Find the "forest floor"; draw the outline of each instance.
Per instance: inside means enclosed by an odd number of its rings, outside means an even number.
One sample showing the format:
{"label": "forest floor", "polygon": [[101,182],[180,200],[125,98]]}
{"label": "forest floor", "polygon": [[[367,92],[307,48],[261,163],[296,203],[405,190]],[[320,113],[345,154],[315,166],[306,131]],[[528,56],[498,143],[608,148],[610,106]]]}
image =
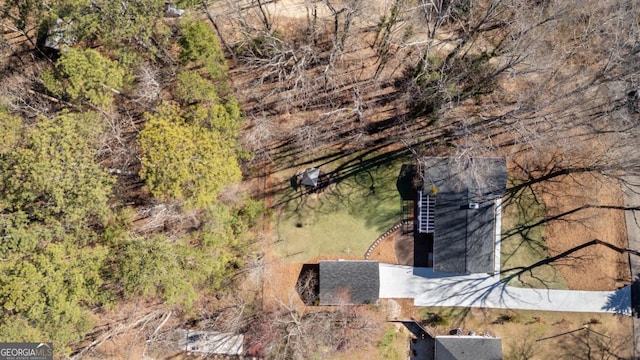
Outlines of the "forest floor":
{"label": "forest floor", "polygon": [[[563,221],[555,221],[547,224],[545,234],[550,255],[553,256],[593,239],[599,239],[621,247],[627,247],[627,237],[624,212],[619,211],[593,208],[584,210],[568,217]],[[571,258],[556,266],[566,280],[569,289],[590,290],[613,290],[628,284],[631,279],[627,256],[604,247],[591,247],[574,253]],[[549,190],[544,192],[542,196],[548,211],[554,214],[565,212],[587,204],[623,206],[622,192],[618,184],[597,179],[590,174],[568,178],[561,182],[551,184]],[[584,191],[585,187],[595,191]]]}

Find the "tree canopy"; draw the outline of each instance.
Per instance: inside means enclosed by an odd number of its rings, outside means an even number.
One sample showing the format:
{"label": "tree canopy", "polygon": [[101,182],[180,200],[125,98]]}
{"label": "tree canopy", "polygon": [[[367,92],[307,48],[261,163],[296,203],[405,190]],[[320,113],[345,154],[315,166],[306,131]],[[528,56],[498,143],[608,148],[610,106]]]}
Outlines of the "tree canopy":
{"label": "tree canopy", "polygon": [[2,177],[0,210],[4,212],[23,213],[32,221],[47,222],[53,220],[60,221],[66,224],[77,224],[92,219],[103,219],[110,208],[107,203],[113,181],[95,161],[101,125],[97,113],[86,112],[81,114],[75,113],[63,113],[51,119],[42,119],[36,124],[24,132],[21,145],[3,155],[0,162],[0,177]]}
{"label": "tree canopy", "polygon": [[4,109],[0,109],[0,133],[4,135],[0,143],[0,155],[1,155],[11,150],[18,142],[20,138],[21,134],[22,120],[17,116],[13,115],[9,113]]}
{"label": "tree canopy", "polygon": [[[2,182],[0,189],[0,249],[4,259],[0,264],[0,341],[11,341],[49,339],[63,345],[81,338],[83,333],[90,329],[86,306],[99,302],[102,279],[102,265],[107,252],[89,226],[102,223],[110,211],[108,203],[113,181],[95,161],[100,127],[98,114],[88,112],[82,114],[62,113],[51,119],[41,118],[36,124],[26,127],[0,157],[0,175]],[[20,122],[8,122],[14,127]]]}
{"label": "tree canopy", "polygon": [[224,55],[219,45],[217,38],[209,26],[204,21],[193,21],[187,20],[183,25],[181,31],[181,36],[179,43],[182,48],[180,55],[180,60],[184,63],[196,63],[200,65],[215,64],[224,64]]}
{"label": "tree canopy", "polygon": [[[11,61],[3,69],[7,78],[0,101],[0,265],[0,341],[54,341],[56,352],[70,354],[69,344],[81,341],[94,325],[95,309],[114,307],[124,302],[152,299],[179,309],[189,309],[203,296],[222,291],[243,264],[247,251],[247,224],[260,206],[245,207],[242,200],[220,204],[217,197],[225,187],[241,179],[237,140],[242,117],[239,102],[230,94],[224,55],[210,26],[189,12],[182,19],[164,19],[164,0],[55,0],[46,2],[9,0],[0,5],[2,23],[29,41],[9,44],[3,41],[0,55],[7,55],[26,72],[15,71]],[[181,216],[188,214],[194,223],[169,233],[161,215],[155,220],[161,225],[143,229],[134,219],[143,219],[156,204]],[[66,45],[53,49],[42,46],[49,35],[64,36]],[[139,96],[147,85],[154,93],[145,101]],[[194,1],[180,1],[181,6],[196,6]]]}
{"label": "tree canopy", "polygon": [[85,102],[97,106],[106,107],[113,101],[114,91],[120,91],[127,81],[125,70],[118,63],[105,57],[97,51],[92,49],[77,49],[73,48],[61,54],[56,64],[56,72],[44,72],[42,79],[45,86],[49,91],[58,96],[66,96],[75,101]]}
{"label": "tree canopy", "polygon": [[[5,255],[5,261],[0,263],[0,302],[3,306],[0,310],[0,341],[33,341],[37,339],[47,339],[58,344],[63,348],[71,341],[78,341],[92,326],[86,305],[96,304],[100,298],[101,276],[101,268],[107,252],[104,248],[99,246],[79,248],[73,244],[74,238],[58,238],[56,243],[42,244],[34,250],[27,252],[28,256],[21,254]],[[38,232],[31,235],[37,236]]]}
{"label": "tree canopy", "polygon": [[201,229],[177,241],[161,235],[153,236],[147,239],[136,237],[124,239],[114,249],[115,272],[113,276],[117,279],[118,289],[127,299],[139,296],[153,296],[161,298],[169,304],[181,304],[190,308],[200,292],[211,294],[223,290],[223,285],[229,284],[232,274],[243,264],[243,255],[246,251],[247,243],[245,222],[249,219],[241,215],[241,209],[212,204],[205,212],[204,223]]}
{"label": "tree canopy", "polygon": [[164,200],[184,201],[188,206],[205,207],[215,202],[217,196],[224,187],[240,180],[241,174],[238,161],[236,140],[241,116],[239,104],[232,96],[220,96],[227,91],[226,82],[226,69],[222,52],[219,47],[215,35],[203,21],[187,20],[181,24],[182,34],[179,42],[182,47],[180,55],[184,67],[177,77],[176,96],[180,103],[168,102],[162,104],[156,112],[146,114],[147,123],[144,129],[140,132],[139,141],[143,154],[141,175],[153,195]]}
{"label": "tree canopy", "polygon": [[[188,121],[188,115],[183,112],[174,104],[169,103],[162,106],[156,114],[147,114],[147,124],[140,134],[140,144],[143,152],[141,176],[146,182],[153,195],[162,199],[184,201],[192,206],[203,207],[214,202],[223,187],[239,180],[241,175],[235,149],[235,139],[227,137],[220,131]],[[227,115],[227,111],[220,111],[211,115],[222,117]]]}

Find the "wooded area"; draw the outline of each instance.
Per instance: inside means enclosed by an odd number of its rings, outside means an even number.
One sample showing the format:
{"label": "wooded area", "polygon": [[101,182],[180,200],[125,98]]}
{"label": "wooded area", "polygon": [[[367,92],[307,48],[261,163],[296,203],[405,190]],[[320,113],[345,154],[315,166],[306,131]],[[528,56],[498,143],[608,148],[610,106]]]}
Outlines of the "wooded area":
{"label": "wooded area", "polygon": [[[233,276],[247,259],[248,225],[258,209],[247,196],[221,202],[217,198],[224,187],[240,181],[240,149],[236,144],[242,116],[238,101],[230,94],[225,59],[212,29],[197,13],[177,19],[164,19],[164,1],[57,1],[53,2],[5,1],[2,5],[3,84],[0,111],[2,125],[0,209],[2,260],[0,267],[0,340],[5,341],[53,341],[59,354],[77,351],[82,339],[90,339],[97,313],[134,299],[152,299],[188,311],[200,297],[232,291]],[[62,39],[53,47],[46,43],[54,32]]]}
{"label": "wooded area", "polygon": [[[378,154],[368,165],[404,158],[416,161],[423,156],[478,157],[506,157],[512,180],[504,203],[517,205],[523,193],[546,205],[544,223],[571,223],[580,229],[604,214],[618,220],[639,206],[620,203],[620,189],[640,185],[640,22],[639,0],[508,0],[278,0],[175,0],[184,16],[165,16],[165,0],[56,0],[50,1],[0,0],[2,32],[0,39],[0,250],[0,341],[53,341],[59,354],[84,354],[133,326],[144,328],[144,351],[163,347],[164,325],[171,316],[173,329],[195,323],[218,330],[250,334],[249,354],[269,358],[298,359],[335,354],[362,346],[361,332],[385,330],[377,324],[383,316],[374,309],[346,309],[312,312],[294,302],[261,298],[258,290],[269,271],[269,215],[271,196],[288,187],[289,182],[271,183],[270,174],[318,163],[329,164],[351,153]],[[616,252],[607,268],[608,283],[625,281],[626,258]],[[609,238],[588,238],[598,247],[629,252],[625,238],[616,232]],[[125,318],[119,310],[143,302],[150,307]],[[330,175],[337,181],[358,174],[350,170]],[[565,188],[578,189],[593,196],[576,196]],[[574,252],[559,245],[552,255]]]}

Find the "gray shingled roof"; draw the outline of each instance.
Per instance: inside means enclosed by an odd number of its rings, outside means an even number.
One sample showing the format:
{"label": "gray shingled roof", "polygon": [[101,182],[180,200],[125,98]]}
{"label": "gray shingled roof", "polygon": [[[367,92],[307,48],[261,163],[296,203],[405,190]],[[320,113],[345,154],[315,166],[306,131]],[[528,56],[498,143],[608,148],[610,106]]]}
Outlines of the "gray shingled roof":
{"label": "gray shingled roof", "polygon": [[319,291],[320,305],[361,304],[368,304],[373,303],[378,300],[380,283],[379,270],[379,264],[375,261],[319,261]]}
{"label": "gray shingled roof", "polygon": [[477,336],[436,336],[435,341],[435,360],[502,360],[502,346],[500,338],[493,338]]}
{"label": "gray shingled roof", "polygon": [[[495,211],[495,199],[503,196],[506,188],[506,164],[504,159],[490,158],[477,158],[462,160],[451,158],[424,158],[424,191],[432,194],[432,188],[436,189],[434,232],[433,265],[435,271],[455,273],[481,273],[494,271]],[[468,209],[469,203],[478,203],[478,209]]]}
{"label": "gray shingled roof", "polygon": [[309,186],[317,186],[320,173],[320,170],[317,168],[309,168],[304,171],[301,181],[301,184]]}

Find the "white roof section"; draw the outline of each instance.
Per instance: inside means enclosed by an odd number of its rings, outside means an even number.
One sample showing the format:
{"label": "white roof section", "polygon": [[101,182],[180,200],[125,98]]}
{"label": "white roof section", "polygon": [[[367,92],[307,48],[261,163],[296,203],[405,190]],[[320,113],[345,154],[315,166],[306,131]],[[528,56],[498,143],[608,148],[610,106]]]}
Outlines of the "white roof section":
{"label": "white roof section", "polygon": [[225,333],[220,332],[204,331],[182,330],[183,336],[179,344],[179,349],[194,352],[208,354],[235,355],[242,355],[244,351],[243,349],[244,337],[242,334]]}
{"label": "white roof section", "polygon": [[582,312],[631,314],[631,296],[630,285],[613,291],[592,291],[519,288],[504,284],[499,277],[485,274],[451,274],[436,272],[429,268],[415,268],[407,266],[380,263],[380,298],[414,298],[414,306],[427,306],[495,308],[573,312]]}

